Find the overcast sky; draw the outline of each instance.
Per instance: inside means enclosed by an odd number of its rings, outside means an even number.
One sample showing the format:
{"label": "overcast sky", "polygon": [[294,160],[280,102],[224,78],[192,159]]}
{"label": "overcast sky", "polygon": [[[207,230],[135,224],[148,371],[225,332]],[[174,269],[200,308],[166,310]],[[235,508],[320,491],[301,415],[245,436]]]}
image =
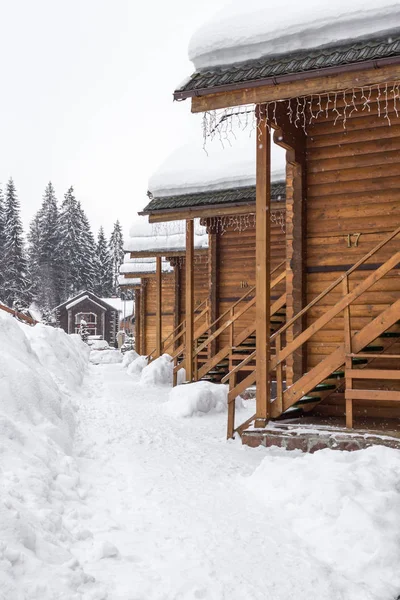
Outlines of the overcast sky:
{"label": "overcast sky", "polygon": [[95,231],[103,224],[108,235],[113,221],[119,218],[127,231],[134,214],[146,204],[147,181],[152,172],[176,146],[184,143],[189,129],[198,128],[198,141],[202,143],[198,119],[190,113],[190,102],[173,103],[172,90],[194,69],[187,58],[188,41],[195,28],[229,0],[155,0],[143,3],[133,0],[0,0],[0,42],[2,87],[0,97],[0,182],[4,186],[10,175],[14,178],[21,204],[25,228],[40,204],[43,191],[48,181],[53,181],[60,202],[68,186],[74,185],[77,198],[81,200]]}

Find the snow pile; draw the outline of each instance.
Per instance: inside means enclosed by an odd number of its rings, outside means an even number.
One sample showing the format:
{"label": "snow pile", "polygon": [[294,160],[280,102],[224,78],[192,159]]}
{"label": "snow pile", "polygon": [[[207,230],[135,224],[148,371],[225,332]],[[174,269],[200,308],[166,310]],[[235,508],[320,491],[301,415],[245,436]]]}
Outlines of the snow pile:
{"label": "snow pile", "polygon": [[79,534],[65,509],[66,500],[79,505],[85,493],[81,486],[76,462],[70,456],[75,425],[71,394],[79,386],[87,366],[88,349],[78,336],[69,336],[62,331],[41,325],[31,328],[18,322],[6,314],[0,314],[0,498],[0,598],[6,600],[28,598],[32,600],[58,599],[65,600],[78,597],[92,583],[68,549]]}
{"label": "snow pile", "polygon": [[99,351],[109,349],[109,345],[107,341],[105,340],[94,340],[89,342],[89,347],[90,345],[91,350],[95,350]]}
{"label": "snow pile", "polygon": [[122,353],[118,350],[113,348],[106,350],[92,350],[90,353],[90,362],[95,365],[111,364],[120,363],[123,361],[123,357]]}
{"label": "snow pile", "polygon": [[[139,277],[141,274],[156,273],[156,262],[155,258],[149,257],[131,258],[129,254],[125,254],[124,263],[120,267],[120,274],[139,274]],[[173,268],[168,261],[164,258],[162,258],[162,273],[168,273],[173,271]]]}
{"label": "snow pile", "polygon": [[146,356],[139,356],[132,361],[129,365],[127,369],[127,373],[135,379],[140,379],[143,369],[147,366],[148,362],[148,360]]}
{"label": "snow pile", "polygon": [[246,485],[264,506],[265,513],[277,529],[282,528],[282,541],[288,532],[298,538],[295,544],[300,553],[308,553],[311,564],[318,565],[318,571],[328,573],[338,597],[354,600],[377,599],[396,599],[400,591],[400,515],[400,452],[383,447],[373,447],[363,451],[347,452],[324,450],[311,455],[302,453],[271,450],[257,469],[246,481]]}
{"label": "snow pile", "polygon": [[283,0],[277,4],[263,0],[234,0],[195,32],[189,46],[189,56],[198,71],[222,65],[227,65],[244,61],[330,45],[341,42],[379,35],[400,27],[400,3],[390,0],[338,0],[334,3],[324,0],[310,0],[306,3],[300,3],[296,0]]}
{"label": "snow pile", "polygon": [[[249,130],[242,131],[235,131],[235,139],[231,146],[228,141],[224,146],[217,140],[207,143],[207,154],[197,139],[175,150],[149,179],[149,189],[153,196],[158,197],[221,190],[255,185],[255,171],[256,135],[249,136]],[[272,181],[280,181],[285,179],[285,151],[275,144],[271,144],[272,157],[271,176]]]}
{"label": "snow pile", "polygon": [[151,387],[158,386],[172,386],[173,380],[173,363],[170,355],[164,354],[143,368],[141,375],[140,382],[142,385]]}
{"label": "snow pile", "polygon": [[130,364],[136,360],[139,356],[137,352],[133,350],[132,350],[125,352],[123,356],[122,365],[123,368],[128,368]]}
{"label": "snow pile", "polygon": [[[172,221],[164,223],[150,224],[148,220],[148,216],[139,216],[132,224],[130,230],[130,238],[125,242],[124,247],[127,252],[144,251],[184,251],[186,243],[186,222],[181,220],[179,221]],[[208,235],[205,226],[200,225],[200,219],[194,219],[194,247],[197,249],[208,248]]]}
{"label": "snow pile", "polygon": [[[194,383],[178,386],[172,389],[169,395],[168,401],[165,403],[164,408],[169,415],[180,418],[189,417],[203,413],[207,413],[213,410],[217,412],[224,412],[227,408],[228,385],[216,384],[205,381],[200,381]],[[243,400],[239,397],[236,400],[236,407],[239,408],[243,406]]]}

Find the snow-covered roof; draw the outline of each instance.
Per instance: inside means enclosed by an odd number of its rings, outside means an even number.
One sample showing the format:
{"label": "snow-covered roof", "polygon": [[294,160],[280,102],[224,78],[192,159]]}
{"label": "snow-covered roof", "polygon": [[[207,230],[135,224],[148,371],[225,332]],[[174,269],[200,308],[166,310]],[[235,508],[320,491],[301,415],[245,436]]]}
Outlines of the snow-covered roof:
{"label": "snow-covered roof", "polygon": [[139,278],[131,278],[127,277],[124,275],[119,275],[118,278],[118,285],[121,287],[128,287],[137,286],[141,284],[141,279]]}
{"label": "snow-covered roof", "polygon": [[[156,262],[155,258],[131,258],[129,253],[125,255],[124,263],[120,267],[120,274],[130,274],[135,273],[142,274],[149,274],[156,273]],[[162,261],[162,272],[167,273],[172,272],[173,268],[168,261],[163,258]]]}
{"label": "snow-covered roof", "polygon": [[[235,131],[232,143],[227,139],[223,145],[218,137],[207,145],[206,152],[203,148],[199,137],[190,143],[175,150],[154,173],[149,180],[149,190],[153,197],[162,197],[243,187],[255,185],[255,173],[256,135],[250,135],[250,130]],[[277,181],[285,178],[285,151],[279,146],[272,144],[272,156],[271,161],[272,181]]]}
{"label": "snow-covered roof", "polygon": [[134,312],[134,304],[133,300],[124,300],[117,297],[111,298],[102,298],[102,300],[111,306],[119,312],[120,318],[125,314],[125,316],[132,315]]}
{"label": "snow-covered roof", "polygon": [[80,303],[84,300],[88,299],[89,300],[100,308],[101,310],[106,311],[106,307],[105,307],[86,294],[87,295],[80,296],[66,305],[66,309],[69,310]]}
{"label": "snow-covered roof", "polygon": [[270,0],[233,0],[194,33],[189,46],[189,56],[197,70],[204,70],[223,65],[229,65],[262,58],[286,54],[296,51],[324,47],[346,41],[366,38],[380,34],[389,33],[400,27],[400,2],[393,0],[337,0],[333,2],[326,0],[309,0],[302,2],[295,0],[282,0],[277,3]]}
{"label": "snow-covered roof", "polygon": [[[173,252],[180,251],[185,252],[185,221],[173,221],[165,223],[154,224],[150,224],[147,216],[138,216],[131,226],[129,239],[125,241],[125,250],[128,252],[142,251],[153,252],[169,251]],[[194,245],[195,249],[202,249],[208,248],[208,235],[205,227],[201,225],[198,219],[195,219],[194,236]]]}

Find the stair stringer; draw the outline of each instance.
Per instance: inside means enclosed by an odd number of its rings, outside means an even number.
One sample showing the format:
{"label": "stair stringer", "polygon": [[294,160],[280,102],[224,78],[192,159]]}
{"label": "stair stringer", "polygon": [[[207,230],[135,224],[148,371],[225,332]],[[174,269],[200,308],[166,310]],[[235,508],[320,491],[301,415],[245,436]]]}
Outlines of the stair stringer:
{"label": "stair stringer", "polygon": [[[343,343],[336,350],[303,376],[283,393],[283,410],[279,412],[278,403],[273,401],[271,407],[271,417],[276,418],[291,407],[304,396],[310,392],[319,384],[328,379],[332,372],[343,366],[345,362],[345,347]],[[359,352],[397,322],[400,318],[400,298],[369,323],[360,331],[356,333],[352,336],[352,351],[355,353]]]}

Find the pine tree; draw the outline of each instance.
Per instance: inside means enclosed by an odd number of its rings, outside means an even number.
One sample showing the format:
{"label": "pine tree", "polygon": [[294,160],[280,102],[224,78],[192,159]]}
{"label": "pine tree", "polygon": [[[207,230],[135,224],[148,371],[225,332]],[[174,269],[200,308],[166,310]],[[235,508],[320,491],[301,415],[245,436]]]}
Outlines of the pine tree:
{"label": "pine tree", "polygon": [[44,192],[42,206],[39,213],[41,240],[39,259],[43,284],[43,292],[40,305],[43,310],[52,310],[59,302],[58,263],[57,265],[58,251],[58,210],[57,201],[54,188],[51,182],[49,182]]}
{"label": "pine tree", "polygon": [[27,237],[28,241],[28,269],[31,282],[32,296],[41,309],[40,295],[43,288],[41,279],[40,256],[41,242],[42,244],[40,221],[40,213],[37,213],[31,222]]}
{"label": "pine tree", "polygon": [[96,257],[97,261],[95,293],[99,296],[105,298],[110,297],[113,292],[113,278],[112,265],[110,253],[105,236],[103,227],[100,227],[97,240]]}
{"label": "pine tree", "polygon": [[4,259],[5,249],[5,214],[4,199],[2,190],[0,187],[0,301],[3,300],[5,301],[5,291],[4,287],[5,281],[5,263]]}
{"label": "pine tree", "polygon": [[89,221],[79,202],[77,203],[78,221],[80,230],[79,245],[79,285],[80,289],[86,289],[91,291],[95,288],[96,278],[96,245],[93,234],[91,230]]}
{"label": "pine tree", "polygon": [[120,224],[118,220],[117,220],[114,225],[109,244],[110,250],[112,268],[113,280],[113,293],[118,295],[118,282],[119,270],[120,266],[123,262],[124,258],[123,239],[122,229]]}
{"label": "pine tree", "polygon": [[80,243],[79,237],[81,232],[81,228],[79,223],[78,204],[73,193],[73,187],[71,186],[66,193],[59,212],[57,229],[59,241],[57,255],[57,260],[60,271],[60,301],[64,301],[69,297],[80,290],[79,286],[80,270],[80,259],[79,255]]}
{"label": "pine tree", "polygon": [[4,271],[5,281],[4,288],[5,302],[12,307],[16,302],[20,306],[26,306],[29,302],[29,289],[26,268],[27,267],[24,249],[23,232],[20,214],[20,206],[13,180],[10,178],[6,186],[5,207],[5,245],[4,258],[5,264]]}

